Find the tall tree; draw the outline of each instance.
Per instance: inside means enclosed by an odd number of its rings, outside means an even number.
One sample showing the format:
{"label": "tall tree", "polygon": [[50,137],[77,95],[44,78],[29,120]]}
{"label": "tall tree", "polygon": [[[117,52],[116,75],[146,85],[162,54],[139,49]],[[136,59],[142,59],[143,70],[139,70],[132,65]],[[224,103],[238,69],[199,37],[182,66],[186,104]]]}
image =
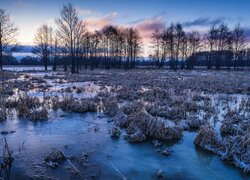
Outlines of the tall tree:
{"label": "tall tree", "polygon": [[79,20],[78,14],[76,8],[71,4],[67,4],[69,5],[64,5],[62,10],[61,11],[61,18],[60,18],[56,20],[56,24],[58,25],[58,29],[57,34],[59,38],[62,42],[68,52],[68,54],[71,64],[71,73],[75,73],[76,71],[76,62],[79,44],[80,42],[83,43],[81,40],[84,39],[86,27],[86,23],[83,22]]}
{"label": "tall tree", "polygon": [[58,37],[55,35],[53,42],[53,56],[52,54],[53,58],[53,71],[56,71],[57,70],[57,66],[58,62],[57,63],[58,60],[60,48],[58,44]]}
{"label": "tall tree", "polygon": [[169,43],[168,42],[169,48],[168,46],[169,53],[170,69],[174,69],[175,61],[175,42],[176,44],[175,37],[175,28],[174,24],[171,24],[169,28],[167,29],[168,35],[169,36],[167,36],[169,40],[168,39]]}
{"label": "tall tree", "polygon": [[0,69],[4,68],[3,67],[3,59],[4,55],[8,55],[8,54],[18,50],[19,47],[17,42],[15,38],[17,34],[18,30],[18,29],[14,23],[15,22],[11,21],[10,16],[11,15],[7,14],[6,10],[0,8]]}
{"label": "tall tree", "polygon": [[215,49],[217,45],[215,44],[217,44],[218,34],[218,29],[213,25],[210,29],[207,35],[206,36],[207,41],[208,45],[209,54],[208,58],[207,67],[209,69],[211,68],[211,64],[212,56],[214,52],[217,49]]}
{"label": "tall tree", "polygon": [[217,37],[217,50],[216,65],[216,69],[219,70],[221,66],[222,57],[226,50],[227,50],[228,46],[228,44],[230,36],[230,32],[228,26],[226,24],[222,23],[218,28],[217,33],[218,33],[216,39]]}
{"label": "tall tree", "polygon": [[238,64],[237,64],[239,60],[240,55],[242,54],[244,49],[246,46],[246,38],[244,32],[244,28],[242,28],[240,24],[237,24],[234,29],[232,33],[232,45],[234,56],[234,69],[236,69]]}
{"label": "tall tree", "polygon": [[126,65],[126,69],[133,68],[135,67],[135,62],[138,55],[140,54],[141,50],[142,39],[138,30],[134,28],[130,27],[132,28],[128,28],[125,30],[126,34],[125,32],[126,41],[125,39],[126,45],[126,59],[127,57]]}
{"label": "tall tree", "polygon": [[98,59],[97,61],[98,57],[99,51],[101,40],[101,33],[99,31],[95,31],[95,32],[91,37],[91,44],[94,55],[94,56],[91,63],[91,68],[94,69],[96,67],[98,67]]}
{"label": "tall tree", "polygon": [[154,51],[154,53],[153,57],[156,61],[156,65],[160,68],[161,67],[160,58],[160,51],[162,39],[161,35],[162,36],[160,31],[157,28],[153,33],[152,38],[151,36],[152,42],[152,47]]}
{"label": "tall tree", "polygon": [[46,72],[47,70],[47,69],[50,57],[51,57],[53,48],[53,39],[52,35],[53,31],[51,27],[50,27],[46,24],[43,25],[37,29],[37,31],[35,35],[34,42],[36,45],[33,49],[33,53],[38,55],[42,59],[44,66]]}
{"label": "tall tree", "polygon": [[105,64],[106,68],[110,68],[115,57],[116,47],[117,46],[115,46],[118,35],[118,28],[112,25],[108,25],[108,26],[103,27],[102,31],[101,29],[103,36],[103,47],[105,60]]}
{"label": "tall tree", "polygon": [[194,31],[192,32],[188,35],[189,46],[190,50],[190,56],[188,62],[188,69],[193,69],[194,67],[194,63],[195,65],[197,53],[201,46],[201,37],[199,33],[200,32]]}
{"label": "tall tree", "polygon": [[185,36],[185,31],[184,33],[182,25],[178,23],[177,25],[176,23],[175,30],[175,37],[176,41],[175,46],[175,57],[174,70],[177,70],[177,67],[180,55],[182,45],[183,39]]}
{"label": "tall tree", "polygon": [[75,42],[74,46],[75,50],[74,54],[75,52],[76,64],[76,72],[78,73],[80,69],[81,64],[80,61],[82,57],[82,54],[84,50],[83,48],[84,46],[84,42],[86,39],[86,34],[87,32],[86,27],[86,23],[85,21],[81,21],[77,24],[75,34]]}

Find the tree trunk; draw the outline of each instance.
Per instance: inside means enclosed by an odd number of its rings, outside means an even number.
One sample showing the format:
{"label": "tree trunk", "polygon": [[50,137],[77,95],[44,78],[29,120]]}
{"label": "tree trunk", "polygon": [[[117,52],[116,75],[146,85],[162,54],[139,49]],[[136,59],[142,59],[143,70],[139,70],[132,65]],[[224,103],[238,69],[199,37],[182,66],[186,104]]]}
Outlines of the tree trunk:
{"label": "tree trunk", "polygon": [[211,69],[211,52],[209,53],[208,62],[207,69]]}
{"label": "tree trunk", "polygon": [[72,63],[71,72],[73,75],[75,72],[75,63],[72,53],[71,56],[71,65]]}
{"label": "tree trunk", "polygon": [[234,69],[237,69],[237,55],[235,53],[234,62]]}
{"label": "tree trunk", "polygon": [[48,62],[48,58],[46,56],[44,59],[44,63],[45,71],[47,71]]}

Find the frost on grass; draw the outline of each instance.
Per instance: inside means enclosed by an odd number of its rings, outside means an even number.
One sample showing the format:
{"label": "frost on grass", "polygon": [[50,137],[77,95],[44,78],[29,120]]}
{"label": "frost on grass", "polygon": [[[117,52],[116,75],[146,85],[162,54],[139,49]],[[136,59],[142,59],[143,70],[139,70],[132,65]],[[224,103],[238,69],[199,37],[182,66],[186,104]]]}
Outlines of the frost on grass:
{"label": "frost on grass", "polygon": [[[8,109],[15,109],[17,113],[18,117],[24,117],[33,120],[42,120],[48,118],[48,109],[56,110],[60,109],[64,111],[81,113],[88,112],[103,112],[112,118],[111,137],[119,137],[124,133],[126,139],[132,143],[141,142],[150,139],[168,141],[183,139],[183,131],[195,131],[197,135],[194,142],[197,147],[211,151],[219,155],[224,160],[244,169],[249,172],[249,124],[250,100],[249,96],[250,92],[250,76],[249,72],[227,72],[221,71],[216,73],[208,71],[180,71],[176,72],[170,71],[141,70],[127,71],[121,71],[115,70],[105,71],[101,70],[91,71],[86,70],[76,75],[72,75],[62,72],[46,75],[42,78],[35,75],[27,74],[15,74],[0,72],[2,79],[0,89],[0,93],[11,98],[8,98],[0,104],[0,120],[4,120],[8,115]],[[40,98],[28,96],[28,92],[41,92],[47,94]],[[86,98],[85,93],[94,92],[95,97]],[[15,98],[16,88],[20,93],[17,94],[18,98]],[[170,153],[166,150],[166,154]]]}
{"label": "frost on grass", "polygon": [[48,162],[50,161],[54,162],[58,162],[66,160],[66,157],[63,152],[56,149],[52,149],[51,152],[50,152],[45,156],[44,160]]}
{"label": "frost on grass", "polygon": [[0,98],[0,121],[3,121],[7,119],[6,103],[6,100],[2,95]]}
{"label": "frost on grass", "polygon": [[221,132],[224,136],[223,141],[223,145],[224,143],[225,150],[222,155],[222,159],[226,161],[230,162],[243,169],[247,172],[250,173],[250,123],[249,119],[248,119],[235,114],[231,116],[227,116],[223,123],[221,127]]}
{"label": "frost on grass", "polygon": [[17,100],[12,102],[14,104],[10,107],[15,107],[17,112],[18,117],[23,118],[29,118],[31,114],[31,111],[40,107],[41,105],[41,103],[39,99],[35,97],[31,97],[29,96],[25,93],[21,94],[20,93]]}
{"label": "frost on grass", "polygon": [[199,131],[195,139],[194,140],[194,144],[198,147],[212,152],[217,153],[222,147],[222,145],[218,138],[218,136],[215,130],[211,125],[207,124],[203,126],[202,126]]}
{"label": "frost on grass", "polygon": [[250,123],[249,119],[245,119],[241,116],[229,113],[226,116],[221,126],[220,131],[223,138],[219,141],[218,135],[214,128],[210,125],[206,124],[206,125],[201,127],[193,143],[198,147],[203,149],[208,150],[216,154],[220,155],[221,159],[225,161],[233,164],[238,167],[243,169],[245,172],[250,173]]}
{"label": "frost on grass", "polygon": [[44,120],[48,120],[48,112],[46,108],[44,107],[39,108],[41,109],[35,109],[31,112],[30,117],[31,120],[36,121]]}
{"label": "frost on grass", "polygon": [[122,132],[120,128],[117,126],[113,126],[111,130],[111,137],[118,138],[119,138]]}
{"label": "frost on grass", "polygon": [[72,96],[68,96],[64,97],[62,98],[64,99],[57,101],[56,108],[59,107],[63,110],[66,111],[82,113],[85,112],[96,112],[97,110],[97,105],[99,100],[97,99],[85,99],[83,98],[79,100],[80,99],[75,98]]}
{"label": "frost on grass", "polygon": [[136,139],[135,142],[139,142],[139,140],[144,141],[146,137],[149,137],[157,139],[166,140],[180,140],[182,137],[182,133],[183,129],[181,128],[182,127],[169,125],[168,122],[156,117],[154,117],[148,113],[145,109],[141,109],[140,111],[131,113],[131,114],[126,117],[125,115],[120,112],[118,115],[121,118],[115,117],[119,120],[115,122],[126,129],[127,134],[127,138],[131,143],[131,138]]}

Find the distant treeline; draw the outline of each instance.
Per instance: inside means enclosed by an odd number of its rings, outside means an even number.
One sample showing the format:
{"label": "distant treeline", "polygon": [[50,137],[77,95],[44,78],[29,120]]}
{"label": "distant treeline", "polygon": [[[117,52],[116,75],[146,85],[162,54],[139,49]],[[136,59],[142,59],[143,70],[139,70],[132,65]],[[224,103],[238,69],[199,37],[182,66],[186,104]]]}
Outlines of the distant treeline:
{"label": "distant treeline", "polygon": [[167,28],[161,31],[156,30],[153,34],[152,38],[154,53],[151,57],[155,60],[159,68],[163,66],[165,61],[168,60],[171,69],[177,70],[179,68],[193,69],[197,65],[201,66],[205,66],[210,70],[213,66],[218,70],[223,66],[236,68],[245,66],[249,66],[250,54],[250,49],[247,48],[247,39],[245,35],[244,28],[241,27],[240,24],[236,25],[234,29],[231,31],[227,25],[223,23],[218,26],[213,25],[210,29],[206,34],[202,35],[197,31],[185,32],[181,24],[177,23],[178,24],[172,24]]}
{"label": "distant treeline", "polygon": [[3,64],[14,65],[44,65],[46,71],[49,65],[53,65],[53,70],[56,70],[58,66],[63,66],[65,71],[70,70],[73,74],[84,68],[107,68],[105,69],[116,68],[131,69],[137,66],[154,66],[158,68],[162,68],[166,66],[173,70],[182,69],[193,69],[198,66],[205,67],[209,69],[213,68],[218,70],[223,67],[236,69],[240,67],[250,66],[250,51],[244,28],[239,24],[232,29],[223,23],[216,26],[212,26],[208,32],[204,34],[199,33],[198,31],[186,32],[180,23],[172,24],[161,31],[156,29],[152,36],[151,49],[153,53],[146,60],[142,57],[143,51],[143,41],[142,37],[137,29],[132,27],[125,27],[110,25],[104,27],[100,30],[93,32],[88,31],[86,22],[79,18],[76,8],[70,4],[64,5],[60,13],[60,17],[55,20],[57,27],[54,31],[51,27],[45,24],[38,28],[34,40],[35,46],[32,51],[39,58],[30,57],[26,57],[18,61],[11,57],[11,53],[20,50],[20,47],[14,38],[18,30],[15,25],[10,19],[5,10],[0,9],[0,29],[4,29],[0,33],[0,69]]}

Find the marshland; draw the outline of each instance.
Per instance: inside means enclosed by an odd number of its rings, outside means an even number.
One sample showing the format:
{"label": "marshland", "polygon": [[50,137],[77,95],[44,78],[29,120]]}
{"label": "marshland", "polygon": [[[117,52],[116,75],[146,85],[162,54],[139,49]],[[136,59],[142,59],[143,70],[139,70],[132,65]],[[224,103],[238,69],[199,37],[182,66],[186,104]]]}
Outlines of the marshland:
{"label": "marshland", "polygon": [[[145,0],[143,6],[137,1],[99,1],[94,7],[92,1],[82,1],[74,0],[70,3],[63,1],[5,1],[0,1],[0,180],[19,179],[176,179],[250,179],[250,55],[248,17],[244,12],[248,12],[247,6],[237,2],[229,3],[225,0],[216,1],[184,1],[160,0],[156,2]],[[224,11],[240,6],[241,11]],[[197,17],[201,12],[203,15],[194,19],[193,12]]]}
{"label": "marshland", "polygon": [[[249,179],[249,137],[250,79],[249,72],[205,71],[200,70],[189,71],[143,70],[139,69],[130,71],[118,70],[87,70],[77,74],[72,74],[64,72],[25,71],[21,72],[1,71],[1,137],[3,146],[5,137],[13,157],[10,177],[37,178],[98,178],[131,179],[143,177],[149,179],[157,178],[157,173],[162,171],[166,177],[173,179],[183,178],[192,179],[208,178]],[[50,158],[47,157],[53,152],[57,154]],[[226,81],[228,88],[223,88]],[[234,85],[236,78],[238,84]],[[59,158],[61,152],[63,157]],[[225,170],[230,172],[225,174]]]}

